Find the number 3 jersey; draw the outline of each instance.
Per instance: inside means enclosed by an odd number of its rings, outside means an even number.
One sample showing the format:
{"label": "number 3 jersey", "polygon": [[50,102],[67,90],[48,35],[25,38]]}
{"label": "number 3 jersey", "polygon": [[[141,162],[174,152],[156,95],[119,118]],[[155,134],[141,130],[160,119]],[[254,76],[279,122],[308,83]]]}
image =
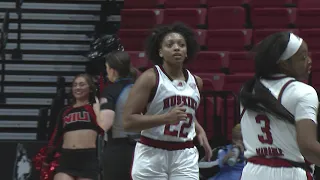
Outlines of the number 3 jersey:
{"label": "number 3 jersey", "polygon": [[147,106],[146,115],[156,115],[163,114],[167,113],[179,104],[183,103],[183,107],[185,107],[188,118],[179,122],[175,124],[169,125],[163,125],[149,129],[143,130],[140,134],[146,137],[157,140],[179,142],[192,141],[196,135],[195,128],[195,121],[196,119],[195,114],[200,102],[200,95],[195,77],[187,70],[184,70],[186,81],[180,80],[172,80],[166,73],[161,66],[155,66],[155,71],[157,80],[156,91],[154,96],[151,102]]}
{"label": "number 3 jersey", "polygon": [[[253,111],[244,109],[241,106],[241,126],[244,143],[246,149],[245,154],[246,158],[257,156],[281,158],[297,162],[305,162],[304,158],[300,152],[296,138],[296,129],[294,125],[285,120],[282,120],[274,116],[267,113],[257,113]],[[262,79],[260,80],[281,103],[289,112],[293,114],[296,122],[305,119],[310,119],[317,124],[318,99],[316,91],[310,86],[291,78],[280,75],[269,80]]]}

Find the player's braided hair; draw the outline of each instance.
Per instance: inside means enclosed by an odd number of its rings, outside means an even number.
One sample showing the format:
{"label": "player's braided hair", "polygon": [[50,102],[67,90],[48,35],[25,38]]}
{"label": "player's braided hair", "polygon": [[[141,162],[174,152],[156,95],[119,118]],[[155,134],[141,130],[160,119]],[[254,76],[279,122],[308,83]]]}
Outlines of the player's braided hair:
{"label": "player's braided hair", "polygon": [[199,49],[199,45],[198,44],[194,33],[193,30],[184,24],[180,22],[177,22],[171,25],[161,25],[152,30],[152,32],[147,39],[146,44],[145,51],[147,56],[155,65],[159,65],[163,64],[163,59],[159,55],[159,50],[163,41],[164,37],[168,34],[173,32],[181,34],[184,38],[186,42],[187,50],[187,56],[188,58],[183,62],[185,63],[189,62],[189,60],[194,58],[197,53]]}
{"label": "player's braided hair", "polygon": [[281,72],[278,63],[277,63],[281,56],[285,50],[289,41],[290,32],[278,32],[267,37],[258,44],[256,48],[254,48],[255,58],[255,76],[250,80],[245,83],[242,87],[240,93],[240,101],[244,108],[259,112],[266,112],[271,113],[278,116],[282,119],[289,121],[290,123],[294,123],[294,120],[292,119],[292,115],[285,110],[280,106],[275,98],[267,88],[261,84],[259,78],[269,78],[273,75]]}

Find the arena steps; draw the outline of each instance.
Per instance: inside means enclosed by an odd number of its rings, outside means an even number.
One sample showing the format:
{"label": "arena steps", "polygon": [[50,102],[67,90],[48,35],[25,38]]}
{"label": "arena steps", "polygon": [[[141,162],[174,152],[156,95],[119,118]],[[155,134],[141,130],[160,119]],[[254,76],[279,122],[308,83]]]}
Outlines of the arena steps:
{"label": "arena steps", "polygon": [[[22,6],[21,33],[21,38],[20,45],[22,56],[11,56],[17,52],[18,25],[19,19],[16,9],[16,4],[14,0],[5,0],[0,2],[0,22],[2,22],[4,12],[9,11],[10,17],[8,40],[5,52],[6,61],[5,66],[4,89],[6,104],[0,104],[0,139],[36,139],[36,127],[40,108],[51,106],[52,100],[57,92],[57,79],[62,76],[65,77],[66,85],[69,86],[75,75],[84,72],[87,60],[84,56],[90,49],[91,36],[100,22],[100,15],[102,4],[106,2],[104,0],[84,1],[71,1],[65,2],[56,0],[45,2],[38,0],[25,1]],[[66,88],[68,93],[71,88]]]}

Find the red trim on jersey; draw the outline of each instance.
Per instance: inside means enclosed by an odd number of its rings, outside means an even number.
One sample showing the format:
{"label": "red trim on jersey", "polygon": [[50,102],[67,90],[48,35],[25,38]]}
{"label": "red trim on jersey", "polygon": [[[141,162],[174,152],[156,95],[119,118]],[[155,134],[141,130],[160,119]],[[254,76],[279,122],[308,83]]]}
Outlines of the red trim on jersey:
{"label": "red trim on jersey", "polygon": [[[254,164],[267,166],[272,167],[296,167],[289,162],[285,159],[277,158],[270,158],[260,157],[256,156],[256,157],[247,158],[249,159],[247,161]],[[312,180],[313,178],[311,174],[311,172],[307,171],[306,170],[306,174],[307,180]]]}
{"label": "red trim on jersey", "polygon": [[[148,102],[152,102],[156,94],[159,84],[159,73],[156,67],[156,66],[153,67],[156,77],[156,83],[154,87],[152,88],[151,93],[149,97]],[[147,112],[147,108],[145,108],[145,112]]]}
{"label": "red trim on jersey", "polygon": [[141,136],[140,139],[140,143],[151,147],[168,150],[171,151],[177,150],[181,150],[189,148],[193,148],[194,146],[193,141],[181,142],[174,142],[164,141],[156,140],[143,136]]}
{"label": "red trim on jersey", "polygon": [[246,110],[246,108],[243,108],[241,113],[240,116],[240,120],[239,118],[240,122]]}
{"label": "red trim on jersey", "polygon": [[[306,171],[307,180],[313,180],[313,178],[310,172],[309,173]],[[304,158],[304,160],[307,165],[307,166],[311,167],[312,165],[313,164]],[[313,171],[314,171],[314,170],[313,169]]]}
{"label": "red trim on jersey", "polygon": [[281,102],[281,99],[285,89],[287,88],[289,84],[297,80],[289,80],[289,81],[285,83],[282,87],[278,96],[278,101]]}
{"label": "red trim on jersey", "polygon": [[199,85],[196,77],[194,77],[196,76],[190,73],[193,77],[195,81],[197,87],[200,92],[201,88],[200,90]]}
{"label": "red trim on jersey", "polygon": [[[189,75],[186,69],[184,68],[183,67],[182,71],[185,78],[185,82],[187,82],[189,78]],[[163,73],[164,73],[172,82],[173,80],[169,74],[166,74],[168,73],[164,70],[163,66],[160,65],[158,66]]]}

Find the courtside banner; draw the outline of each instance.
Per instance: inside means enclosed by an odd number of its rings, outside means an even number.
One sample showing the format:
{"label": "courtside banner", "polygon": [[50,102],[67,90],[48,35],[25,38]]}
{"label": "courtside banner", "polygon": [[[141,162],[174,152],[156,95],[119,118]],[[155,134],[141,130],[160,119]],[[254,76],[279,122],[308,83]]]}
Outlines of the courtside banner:
{"label": "courtside banner", "polygon": [[40,177],[39,171],[36,170],[33,164],[32,160],[42,147],[46,146],[48,142],[26,141],[0,141],[0,154],[1,164],[0,168],[1,180],[39,180],[39,175]]}

